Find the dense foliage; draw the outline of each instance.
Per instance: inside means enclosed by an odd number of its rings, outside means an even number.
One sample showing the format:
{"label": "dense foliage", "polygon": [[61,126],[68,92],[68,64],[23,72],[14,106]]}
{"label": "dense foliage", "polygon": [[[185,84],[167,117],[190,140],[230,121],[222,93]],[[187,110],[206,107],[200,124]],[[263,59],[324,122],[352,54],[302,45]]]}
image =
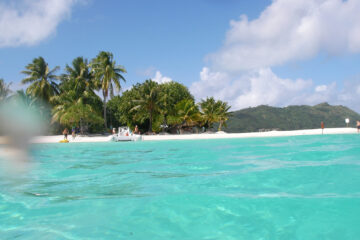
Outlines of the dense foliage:
{"label": "dense foliage", "polygon": [[217,101],[212,97],[211,97],[201,101],[200,104],[202,110],[204,121],[205,126],[211,128],[212,128],[214,123],[219,122],[218,130],[221,131],[221,129],[224,124],[228,119],[230,115],[229,111],[230,107],[226,102],[218,101]]}
{"label": "dense foliage", "polygon": [[6,85],[4,81],[1,77],[0,80],[0,101],[2,101],[6,99],[11,93],[10,87],[11,83],[7,84]]}
{"label": "dense foliage", "polygon": [[[351,118],[350,126],[355,126],[356,120],[360,120],[359,114],[343,106],[331,106],[325,103],[314,106],[291,106],[283,108],[260,106],[236,111],[230,114],[228,104],[210,97],[202,100],[196,104],[194,98],[185,86],[173,81],[166,83],[160,84],[149,79],[142,83],[137,83],[120,95],[114,95],[121,90],[121,81],[126,82],[123,74],[127,72],[124,67],[117,65],[112,54],[108,52],[100,52],[93,60],[89,61],[82,57],[75,58],[70,65],[66,65],[62,74],[55,75],[59,67],[50,68],[44,58],[38,57],[28,64],[22,72],[26,76],[21,83],[27,85],[26,91],[11,92],[11,83],[6,85],[4,80],[0,78],[0,104],[9,100],[33,110],[36,114],[49,123],[50,127],[49,133],[60,133],[64,127],[78,127],[82,133],[111,131],[107,126],[116,127],[125,125],[134,128],[137,124],[141,132],[169,132],[173,133],[192,132],[207,129],[220,130],[224,127],[226,132],[248,132],[272,130],[290,130],[320,128],[320,122],[324,121],[326,127],[342,127],[346,125],[344,119]],[[98,95],[99,91],[103,98]]]}
{"label": "dense foliage", "polygon": [[[142,131],[155,132],[166,131],[176,133],[183,132],[183,130],[192,131],[198,131],[199,128],[206,125],[206,115],[200,111],[199,106],[195,103],[194,98],[186,87],[180,83],[174,82],[159,84],[149,79],[143,83],[134,85],[132,88],[124,92],[121,97],[115,97],[108,102],[109,108],[113,114],[113,122],[115,122],[132,127],[138,125]],[[218,109],[214,112],[214,116],[212,122],[219,122],[223,120],[220,116],[222,110],[221,106],[227,105],[227,103],[216,101]],[[202,101],[206,103],[214,99],[210,98]],[[224,112],[230,109],[225,107]],[[222,115],[227,115],[227,112]]]}
{"label": "dense foliage", "polygon": [[[200,128],[207,128],[218,122],[220,128],[227,120],[229,115],[227,103],[210,98],[202,100],[200,104],[195,103],[194,98],[185,86],[173,81],[166,83],[160,84],[149,79],[144,82],[133,85],[131,89],[123,92],[121,96],[115,94],[121,90],[121,81],[126,82],[123,74],[127,72],[123,66],[117,65],[112,53],[101,51],[95,58],[90,61],[82,57],[75,58],[70,65],[66,65],[63,73],[59,75],[54,75],[61,67],[50,68],[43,57],[36,58],[21,72],[27,76],[21,82],[28,87],[25,92],[19,91],[11,95],[10,84],[5,84],[4,80],[0,78],[0,103],[10,99],[32,109],[50,125],[50,133],[60,133],[64,127],[70,128],[77,127],[81,133],[110,131],[111,128],[126,125],[132,128],[138,125],[141,132],[175,132],[180,133],[185,131],[198,132]],[[102,98],[97,94],[101,92]]]}
{"label": "dense foliage", "polygon": [[322,120],[325,124],[325,128],[329,127],[346,127],[345,118],[350,118],[350,124],[348,125],[354,127],[356,124],[356,120],[360,120],[360,115],[346,107],[342,106],[332,106],[326,103],[322,103],[314,106],[292,106],[281,108],[266,106],[262,105],[257,107],[245,109],[233,112],[228,121],[225,131],[230,132],[250,132],[272,130],[274,129],[283,130],[312,129],[319,128]]}
{"label": "dense foliage", "polygon": [[57,66],[50,70],[49,66],[42,57],[39,57],[34,59],[31,63],[26,66],[26,70],[20,72],[28,76],[24,79],[22,81],[23,84],[30,84],[27,89],[27,93],[37,97],[46,102],[49,102],[50,98],[55,95],[59,94],[58,84],[57,83],[58,79],[55,73],[61,67]]}
{"label": "dense foliage", "polygon": [[103,115],[104,119],[105,129],[107,128],[107,118],[106,103],[109,96],[112,97],[114,96],[114,88],[118,93],[121,89],[120,80],[125,82],[125,78],[122,75],[122,73],[126,73],[126,69],[118,64],[117,66],[112,53],[108,52],[101,51],[97,56],[97,57],[92,60],[91,65],[92,71],[94,75],[94,80],[97,90],[101,90],[103,97]]}

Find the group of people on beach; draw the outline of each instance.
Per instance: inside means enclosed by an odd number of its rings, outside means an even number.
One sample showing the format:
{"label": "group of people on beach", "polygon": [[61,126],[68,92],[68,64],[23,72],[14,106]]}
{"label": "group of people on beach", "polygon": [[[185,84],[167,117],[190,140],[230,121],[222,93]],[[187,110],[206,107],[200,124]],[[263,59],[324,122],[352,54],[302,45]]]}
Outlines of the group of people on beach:
{"label": "group of people on beach", "polygon": [[[64,138],[66,140],[67,140],[68,134],[69,133],[68,128],[65,128],[63,132]],[[72,129],[72,138],[75,139],[76,135],[76,129],[74,126]],[[360,120],[356,121],[357,132],[359,133],[360,131]],[[136,125],[134,129],[134,134],[140,134],[140,132],[137,125]],[[324,123],[322,120],[321,125],[322,132],[323,134],[324,127]],[[114,128],[113,127],[113,132],[111,133],[115,134],[116,133],[116,129]]]}
{"label": "group of people on beach", "polygon": [[[357,120],[356,123],[357,132],[359,133],[360,131],[360,120]],[[321,126],[322,132],[323,134],[324,127],[324,123],[325,122],[321,121]]]}
{"label": "group of people on beach", "polygon": [[[68,128],[65,128],[63,132],[64,138],[66,140],[68,140],[67,136],[68,138],[68,132],[69,134]],[[74,127],[72,127],[72,139],[75,139],[76,135],[76,128]]]}
{"label": "group of people on beach", "polygon": [[[133,132],[135,134],[141,134],[137,125],[136,124]],[[116,128],[113,128],[112,133],[112,134],[116,134]]]}
{"label": "group of people on beach", "polygon": [[[65,128],[63,131],[64,139],[67,140],[68,140],[68,136],[69,132],[68,128]],[[72,127],[72,139],[75,139],[76,135],[76,128],[74,127]],[[134,129],[134,134],[140,134],[140,132],[138,126],[136,125]],[[116,129],[114,127],[112,133],[114,134],[116,133]]]}

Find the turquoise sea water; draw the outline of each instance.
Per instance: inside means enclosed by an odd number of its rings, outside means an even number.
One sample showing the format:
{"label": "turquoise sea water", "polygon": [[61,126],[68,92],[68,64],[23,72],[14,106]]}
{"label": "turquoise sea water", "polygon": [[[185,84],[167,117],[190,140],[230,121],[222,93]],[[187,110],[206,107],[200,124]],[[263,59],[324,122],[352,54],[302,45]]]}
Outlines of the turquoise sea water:
{"label": "turquoise sea water", "polygon": [[232,239],[257,240],[276,239],[321,240],[328,239],[341,240],[360,239],[360,135],[326,135],[312,136],[188,141],[52,144],[34,145],[32,150],[34,161],[32,169],[28,174],[10,179],[0,176],[0,239],[192,239]]}

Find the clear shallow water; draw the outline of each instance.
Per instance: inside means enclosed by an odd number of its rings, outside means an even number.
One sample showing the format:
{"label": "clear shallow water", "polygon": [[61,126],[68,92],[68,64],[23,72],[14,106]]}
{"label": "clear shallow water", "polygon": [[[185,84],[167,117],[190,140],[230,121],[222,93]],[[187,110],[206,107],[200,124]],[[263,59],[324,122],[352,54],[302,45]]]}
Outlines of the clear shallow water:
{"label": "clear shallow water", "polygon": [[14,180],[0,176],[0,239],[242,239],[250,240],[281,239],[285,240],[360,239],[360,135],[314,136],[215,140],[119,143],[90,143],[34,145],[33,152],[35,162],[31,172]]}

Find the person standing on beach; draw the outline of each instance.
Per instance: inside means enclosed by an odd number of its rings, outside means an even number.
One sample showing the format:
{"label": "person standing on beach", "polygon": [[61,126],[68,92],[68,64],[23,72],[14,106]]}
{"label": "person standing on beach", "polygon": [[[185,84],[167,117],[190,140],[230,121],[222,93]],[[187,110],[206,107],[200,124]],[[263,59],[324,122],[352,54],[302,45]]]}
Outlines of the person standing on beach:
{"label": "person standing on beach", "polygon": [[134,134],[140,134],[139,130],[137,125],[136,125],[134,130]]}
{"label": "person standing on beach", "polygon": [[360,128],[360,120],[358,120],[356,125],[357,127],[357,131],[359,134]]}
{"label": "person standing on beach", "polygon": [[321,125],[322,133],[323,135],[324,127],[324,123],[325,122],[321,121]]}
{"label": "person standing on beach", "polygon": [[64,138],[65,139],[67,140],[68,130],[66,127],[63,132]]}

